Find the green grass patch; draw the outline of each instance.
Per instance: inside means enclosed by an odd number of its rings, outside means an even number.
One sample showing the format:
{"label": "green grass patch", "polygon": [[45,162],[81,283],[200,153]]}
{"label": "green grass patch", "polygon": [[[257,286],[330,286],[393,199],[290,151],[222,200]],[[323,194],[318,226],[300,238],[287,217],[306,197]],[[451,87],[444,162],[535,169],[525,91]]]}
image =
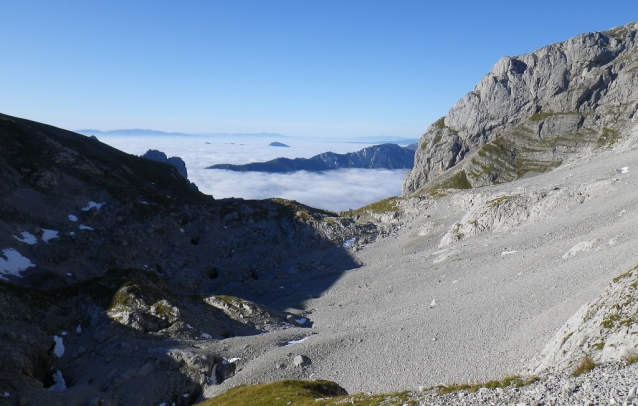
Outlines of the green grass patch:
{"label": "green grass patch", "polygon": [[638,352],[634,349],[632,349],[627,351],[623,357],[623,362],[627,365],[631,365],[637,363],[638,363]]}
{"label": "green grass patch", "polygon": [[616,321],[620,320],[620,315],[616,314],[612,314],[606,319],[601,322],[601,327],[606,328],[612,328],[615,324]]}
{"label": "green grass patch", "polygon": [[509,376],[499,380],[491,380],[483,383],[473,384],[457,384],[446,386],[438,386],[437,389],[438,393],[442,395],[456,392],[464,390],[468,392],[475,392],[482,388],[492,389],[509,387],[513,385],[517,387],[521,387],[529,385],[539,380],[539,378],[535,376],[524,378],[520,376]]}
{"label": "green grass patch", "polygon": [[398,208],[399,197],[390,197],[368,205],[355,210],[351,210],[341,213],[351,216],[359,214],[363,214],[365,212],[369,212],[378,214],[382,214],[388,212],[396,212]]}
{"label": "green grass patch", "polygon": [[625,278],[631,277],[633,275],[633,271],[634,271],[638,269],[638,265],[628,271],[624,273],[613,278],[613,282],[615,283]]}
{"label": "green grass patch", "polygon": [[593,344],[592,348],[594,348],[596,350],[602,350],[604,347],[605,343],[603,342],[599,342],[594,344]]}
{"label": "green grass patch", "polygon": [[299,406],[318,406],[339,405],[374,406],[380,405],[391,406],[416,405],[416,402],[409,400],[407,392],[378,395],[366,395],[362,394],[348,395],[346,391],[334,382],[323,380],[313,381],[291,380],[286,380],[264,384],[237,386],[220,395],[198,404],[200,406],[284,406],[288,405]]}
{"label": "green grass patch", "polygon": [[459,172],[449,178],[438,184],[432,187],[426,192],[429,196],[436,197],[444,196],[448,194],[447,190],[452,189],[472,189],[472,184],[470,183],[464,170],[460,170]]}
{"label": "green grass patch", "polygon": [[597,141],[598,147],[602,149],[608,149],[612,147],[622,138],[620,134],[617,130],[608,128],[603,128],[602,132],[600,136]]}
{"label": "green grass patch", "polygon": [[574,370],[571,375],[574,377],[577,377],[584,374],[589,372],[595,368],[597,364],[594,361],[591,357],[587,356],[581,360],[581,361]]}

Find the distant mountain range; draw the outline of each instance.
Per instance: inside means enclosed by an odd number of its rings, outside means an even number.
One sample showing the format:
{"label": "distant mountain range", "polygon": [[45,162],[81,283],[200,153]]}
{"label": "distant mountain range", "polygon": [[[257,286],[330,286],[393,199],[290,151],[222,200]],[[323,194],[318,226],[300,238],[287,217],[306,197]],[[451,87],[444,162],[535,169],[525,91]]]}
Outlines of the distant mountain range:
{"label": "distant mountain range", "polygon": [[283,173],[303,170],[316,172],[344,168],[393,169],[409,169],[413,167],[415,150],[393,144],[382,144],[368,147],[356,152],[341,154],[327,152],[308,158],[278,158],[270,161],[253,163],[242,165],[222,164],[212,165],[206,169],[220,169],[244,172],[250,171],[255,172]]}
{"label": "distant mountain range", "polygon": [[[87,136],[96,135],[94,136],[107,135],[146,136],[201,136],[240,137],[279,138],[309,138],[307,137],[298,137],[266,132],[258,133],[211,133],[193,134],[177,132],[167,132],[148,129],[119,129],[106,131],[102,131],[93,129],[82,129],[74,132]],[[382,144],[389,143],[403,145],[418,143],[418,138],[408,139],[395,136],[367,136],[365,137],[346,137],[348,138],[312,137],[315,139],[336,142],[356,143],[367,144]]]}
{"label": "distant mountain range", "polygon": [[93,135],[118,135],[141,136],[191,136],[195,135],[206,136],[227,136],[250,137],[277,138],[290,138],[292,137],[276,133],[211,133],[201,134],[193,134],[174,132],[166,132],[147,129],[120,129],[107,131],[103,131],[92,129],[85,129],[74,131],[77,133],[88,136]]}

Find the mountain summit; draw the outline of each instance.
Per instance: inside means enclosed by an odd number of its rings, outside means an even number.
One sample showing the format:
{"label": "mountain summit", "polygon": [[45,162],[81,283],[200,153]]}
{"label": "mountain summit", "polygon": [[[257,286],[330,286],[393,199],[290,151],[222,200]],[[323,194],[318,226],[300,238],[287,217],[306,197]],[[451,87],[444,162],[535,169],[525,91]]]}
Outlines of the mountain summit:
{"label": "mountain summit", "polygon": [[474,89],[455,104],[445,117],[432,124],[420,140],[414,167],[405,177],[402,194],[409,195],[426,186],[445,185],[457,188],[469,188],[510,181],[528,175],[546,172],[570,158],[595,150],[603,150],[623,141],[635,130],[634,118],[638,104],[638,94],[634,91],[638,84],[638,50],[636,46],[637,22],[606,31],[582,34],[563,42],[547,46],[528,54],[500,59]]}

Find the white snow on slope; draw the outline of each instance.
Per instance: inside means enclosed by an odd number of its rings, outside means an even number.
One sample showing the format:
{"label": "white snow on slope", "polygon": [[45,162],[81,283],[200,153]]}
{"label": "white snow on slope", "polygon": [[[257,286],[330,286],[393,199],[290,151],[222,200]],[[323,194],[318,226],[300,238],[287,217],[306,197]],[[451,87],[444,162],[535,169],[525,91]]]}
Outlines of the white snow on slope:
{"label": "white snow on slope", "polygon": [[48,241],[55,238],[59,238],[58,233],[58,231],[54,230],[47,229],[43,229],[42,240],[47,243],[50,242]]}
{"label": "white snow on slope", "polygon": [[298,340],[292,340],[287,342],[284,346],[291,346],[303,342],[309,338],[309,335]]}
{"label": "white snow on slope", "polygon": [[33,235],[28,232],[22,232],[22,238],[19,237],[14,235],[13,237],[19,241],[22,242],[26,243],[30,245],[33,245],[37,243],[37,238]]}
{"label": "white snow on slope", "polygon": [[53,376],[54,383],[50,388],[49,386],[49,391],[62,391],[67,389],[66,384],[61,371],[59,369]]}
{"label": "white snow on slope", "polygon": [[629,172],[629,168],[627,167],[622,167],[620,170],[622,174],[625,174]]}
{"label": "white snow on slope", "polygon": [[347,249],[353,246],[356,240],[355,238],[350,238],[352,239],[349,239],[344,242],[343,241],[342,247]]}
{"label": "white snow on slope", "polygon": [[93,201],[89,201],[86,207],[84,207],[80,210],[84,211],[88,211],[92,208],[96,208],[98,210],[105,204],[104,202],[100,203],[97,203]]}
{"label": "white snow on slope", "polygon": [[30,267],[36,266],[27,258],[22,256],[19,252],[12,248],[2,250],[2,256],[0,256],[0,279],[8,279],[2,275],[10,274],[16,276],[21,276],[20,273]]}
{"label": "white snow on slope", "polygon": [[69,213],[68,218],[69,220],[73,222],[77,222],[78,220],[77,216],[70,214]]}
{"label": "white snow on slope", "polygon": [[79,226],[80,231],[81,230],[95,230],[92,227],[81,224]]}
{"label": "white snow on slope", "polygon": [[63,338],[56,335],[53,336],[55,343],[55,347],[54,345],[53,353],[59,358],[60,358],[64,355],[65,349],[63,342]]}

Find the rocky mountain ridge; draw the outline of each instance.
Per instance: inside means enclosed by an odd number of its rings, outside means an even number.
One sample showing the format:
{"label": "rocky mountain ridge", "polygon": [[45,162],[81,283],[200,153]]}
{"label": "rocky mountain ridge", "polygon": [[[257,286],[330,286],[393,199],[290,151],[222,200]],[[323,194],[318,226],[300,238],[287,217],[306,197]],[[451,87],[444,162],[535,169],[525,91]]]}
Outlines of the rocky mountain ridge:
{"label": "rocky mountain ridge", "polygon": [[635,130],[635,114],[638,108],[638,97],[634,91],[638,83],[638,51],[636,47],[637,23],[633,23],[607,31],[582,34],[563,42],[544,47],[532,53],[514,57],[502,57],[473,90],[455,104],[446,116],[434,123],[420,139],[414,167],[404,179],[403,194],[408,195],[437,184],[444,184],[465,188],[505,182],[550,170],[571,158],[595,150],[603,150],[623,141]]}
{"label": "rocky mountain ridge", "polygon": [[172,157],[168,158],[165,153],[160,151],[150,149],[140,157],[147,159],[155,161],[169,164],[175,167],[178,171],[184,178],[188,179],[188,174],[185,162],[179,157]]}
{"label": "rocky mountain ridge", "polygon": [[249,171],[279,173],[291,172],[303,170],[316,172],[344,168],[395,169],[412,168],[415,151],[395,144],[382,144],[368,147],[359,151],[343,154],[338,154],[331,152],[327,152],[308,158],[279,158],[265,162],[258,162],[241,165],[223,164],[217,164],[206,168],[208,169],[220,169],[236,171]]}
{"label": "rocky mountain ridge", "polygon": [[[286,337],[312,325],[311,317],[302,310],[302,302],[333,283],[342,271],[359,266],[349,252],[378,237],[377,227],[372,223],[345,218],[286,200],[246,201],[239,199],[216,199],[199,193],[173,166],[125,154],[95,139],[31,121],[0,114],[0,302],[2,306],[0,337],[0,390],[8,396],[0,398],[0,404],[159,404],[168,400],[178,405],[191,404],[202,394],[203,385],[222,382],[235,369],[222,347],[209,347],[224,338],[272,332]],[[318,281],[312,286],[281,291],[282,282],[293,284],[310,277]],[[347,249],[341,245],[351,239]]]}
{"label": "rocky mountain ridge", "polygon": [[[522,382],[528,386],[458,391],[445,397],[428,390],[404,396],[387,395],[381,404],[474,404],[519,402],[560,404],[636,402],[635,367],[621,364],[635,347],[636,217],[638,151],[628,106],[621,105],[617,122],[601,115],[598,122],[620,130],[599,147],[600,134],[580,131],[593,123],[591,118],[571,120],[590,107],[597,115],[607,108],[612,93],[632,94],[633,73],[615,63],[634,41],[635,24],[603,34],[587,34],[546,49],[548,59],[577,54],[590,63],[580,78],[591,85],[588,74],[606,66],[617,77],[583,100],[576,114],[535,112],[521,95],[523,113],[511,111],[513,122],[496,120],[505,99],[494,92],[494,110],[466,123],[465,136],[444,140],[446,120],[432,126],[442,139],[423,137],[417,155],[435,144],[460,147],[451,170],[435,178],[436,170],[425,172],[414,195],[381,201],[357,210],[334,214],[277,198],[263,201],[212,198],[195,191],[174,167],[124,154],[91,138],[26,120],[0,115],[0,387],[0,405],[50,404],[55,405],[175,404],[188,405],[237,385],[285,379],[331,379],[351,392],[384,392],[458,382],[479,382],[524,372],[538,375]],[[530,177],[521,155],[478,154],[507,142],[539,143],[534,162],[554,163],[532,171],[543,175]],[[534,56],[528,56],[525,69],[507,59],[506,80],[492,90],[520,94],[508,81],[530,70]],[[559,86],[537,105],[572,102],[577,90]],[[588,357],[601,364],[581,377],[570,376],[575,366]],[[488,177],[471,176],[479,155],[493,171]],[[458,105],[477,113],[487,108],[469,97]],[[468,135],[469,128],[485,133],[485,144],[479,148],[478,138]],[[549,155],[543,141],[546,134],[554,144]],[[425,158],[407,178],[417,179]],[[530,136],[515,138],[515,128]],[[539,122],[538,135],[528,127]],[[438,159],[433,146],[429,160]]]}

